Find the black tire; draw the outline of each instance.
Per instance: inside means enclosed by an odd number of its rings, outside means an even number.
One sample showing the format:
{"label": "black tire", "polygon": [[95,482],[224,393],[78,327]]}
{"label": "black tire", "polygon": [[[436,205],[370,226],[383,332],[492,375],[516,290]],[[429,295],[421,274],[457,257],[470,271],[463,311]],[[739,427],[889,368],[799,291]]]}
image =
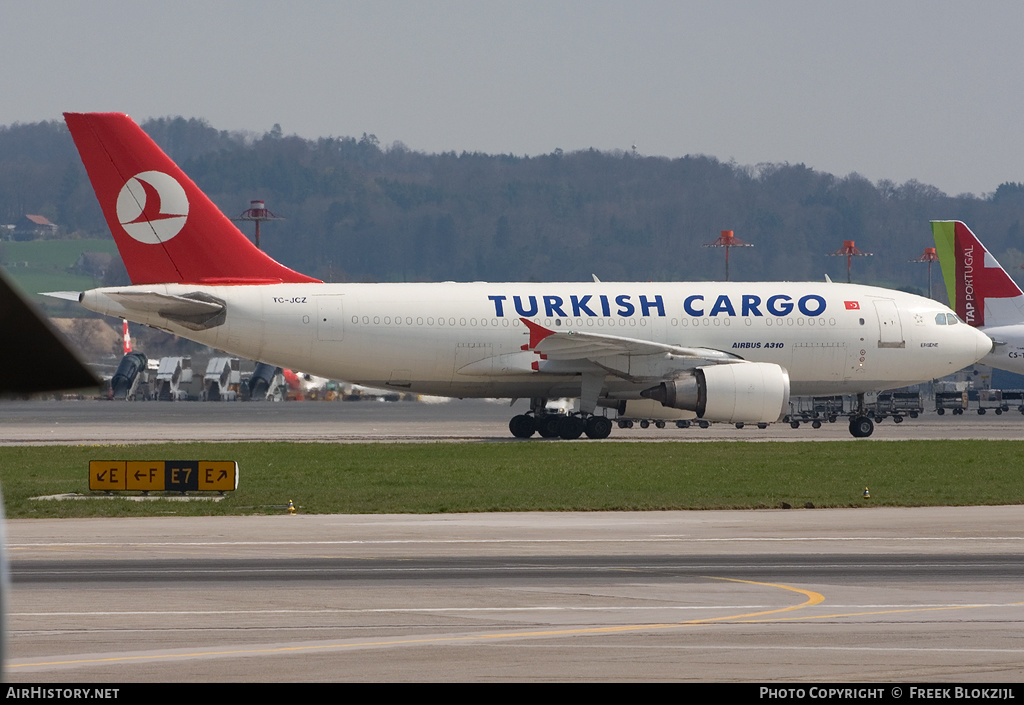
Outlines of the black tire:
{"label": "black tire", "polygon": [[584,431],[588,438],[598,440],[608,438],[612,429],[612,424],[610,420],[602,416],[592,416],[587,419]]}
{"label": "black tire", "polygon": [[524,414],[513,416],[509,423],[509,429],[514,437],[524,439],[529,438],[537,431],[537,425],[534,418]]}
{"label": "black tire", "polygon": [[565,440],[573,440],[577,439],[584,433],[585,427],[585,421],[581,418],[577,416],[569,416],[561,419],[559,437]]}
{"label": "black tire", "polygon": [[543,438],[554,438],[560,436],[560,428],[563,417],[555,414],[550,414],[539,418],[536,425],[537,431]]}
{"label": "black tire", "polygon": [[858,416],[856,417],[851,417],[850,426],[850,432],[854,437],[861,438],[869,437],[873,433],[874,427],[873,421],[868,416]]}

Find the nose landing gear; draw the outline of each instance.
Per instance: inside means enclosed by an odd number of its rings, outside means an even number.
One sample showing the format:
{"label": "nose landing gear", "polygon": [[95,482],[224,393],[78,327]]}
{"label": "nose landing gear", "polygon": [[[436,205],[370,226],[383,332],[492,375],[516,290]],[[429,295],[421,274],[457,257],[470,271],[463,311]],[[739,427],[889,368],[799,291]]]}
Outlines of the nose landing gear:
{"label": "nose landing gear", "polygon": [[872,435],[874,428],[874,423],[871,418],[867,415],[864,400],[864,394],[857,394],[857,410],[855,414],[850,417],[849,428],[851,435],[857,438],[864,438]]}

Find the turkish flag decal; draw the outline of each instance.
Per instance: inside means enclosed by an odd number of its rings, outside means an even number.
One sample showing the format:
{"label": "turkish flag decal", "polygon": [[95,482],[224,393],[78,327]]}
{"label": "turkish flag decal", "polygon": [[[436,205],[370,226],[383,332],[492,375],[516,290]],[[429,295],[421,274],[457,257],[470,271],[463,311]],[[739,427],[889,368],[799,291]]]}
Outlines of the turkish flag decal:
{"label": "turkish flag decal", "polygon": [[860,310],[860,305],[858,301],[844,301],[846,310]]}

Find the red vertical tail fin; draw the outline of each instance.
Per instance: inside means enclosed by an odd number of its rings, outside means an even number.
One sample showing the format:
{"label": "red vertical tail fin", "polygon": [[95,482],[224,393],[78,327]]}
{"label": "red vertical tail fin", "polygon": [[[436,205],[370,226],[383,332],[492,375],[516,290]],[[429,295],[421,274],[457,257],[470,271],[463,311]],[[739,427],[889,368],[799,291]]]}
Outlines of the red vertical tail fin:
{"label": "red vertical tail fin", "polygon": [[65,119],[133,284],[170,283],[262,283],[318,281],[283,266],[255,247],[129,116],[115,113],[65,114]]}
{"label": "red vertical tail fin", "polygon": [[1024,322],[1024,293],[993,256],[962,221],[932,221],[932,229],[951,306],[964,321],[975,327],[990,327]]}

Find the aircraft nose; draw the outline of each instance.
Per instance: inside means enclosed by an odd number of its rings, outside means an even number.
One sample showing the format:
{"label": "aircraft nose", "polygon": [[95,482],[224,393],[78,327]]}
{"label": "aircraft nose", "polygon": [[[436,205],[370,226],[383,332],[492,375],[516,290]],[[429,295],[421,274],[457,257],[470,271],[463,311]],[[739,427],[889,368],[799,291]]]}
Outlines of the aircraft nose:
{"label": "aircraft nose", "polygon": [[972,332],[976,333],[977,338],[976,343],[977,360],[979,360],[991,353],[994,347],[994,341],[981,331],[975,328],[971,328]]}
{"label": "aircraft nose", "polygon": [[974,342],[973,351],[975,358],[974,362],[977,362],[993,351],[992,348],[995,344],[992,339],[976,328],[967,327],[974,335]]}

